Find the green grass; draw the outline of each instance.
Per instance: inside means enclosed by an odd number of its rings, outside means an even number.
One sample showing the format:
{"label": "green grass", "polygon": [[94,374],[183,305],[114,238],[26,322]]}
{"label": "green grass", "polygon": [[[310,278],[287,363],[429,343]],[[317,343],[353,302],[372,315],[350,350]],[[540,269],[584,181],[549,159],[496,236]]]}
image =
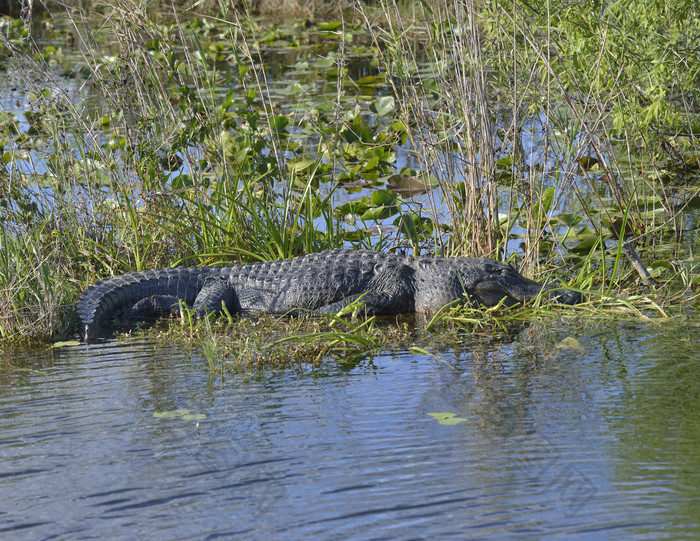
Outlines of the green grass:
{"label": "green grass", "polygon": [[[530,278],[553,278],[587,293],[592,316],[622,308],[641,317],[664,313],[670,303],[692,301],[698,286],[697,242],[684,220],[698,174],[697,124],[700,63],[683,37],[699,30],[696,4],[653,1],[590,7],[552,2],[537,10],[520,3],[415,3],[397,10],[390,2],[362,5],[328,23],[265,24],[243,12],[217,10],[196,19],[186,11],[165,17],[121,1],[98,3],[90,17],[56,3],[51,14],[58,34],[76,41],[79,59],[58,47],[39,47],[22,23],[10,23],[0,40],[0,69],[21,73],[31,102],[23,115],[0,111],[0,177],[7,188],[0,197],[0,337],[48,340],[71,335],[77,293],[98,279],[135,270],[181,264],[218,264],[275,259],[341,246],[450,255],[488,256],[513,262]],[[336,322],[321,341],[308,334],[293,339],[316,351],[375,351],[375,321]],[[428,324],[428,331],[448,320],[467,328],[508,326],[511,312],[499,309],[446,313]],[[634,239],[643,258],[663,287],[647,294],[621,252],[620,232]],[[63,91],[55,73],[63,69],[86,94],[81,101]],[[528,133],[537,133],[539,160],[525,145]],[[517,315],[535,318],[550,308],[538,305]],[[221,342],[210,332],[205,351],[220,350]],[[292,59],[272,64],[268,59],[277,50]],[[365,71],[359,76],[347,68],[360,58]],[[399,167],[399,155],[409,155],[411,167]],[[281,336],[276,348],[291,348]]]}

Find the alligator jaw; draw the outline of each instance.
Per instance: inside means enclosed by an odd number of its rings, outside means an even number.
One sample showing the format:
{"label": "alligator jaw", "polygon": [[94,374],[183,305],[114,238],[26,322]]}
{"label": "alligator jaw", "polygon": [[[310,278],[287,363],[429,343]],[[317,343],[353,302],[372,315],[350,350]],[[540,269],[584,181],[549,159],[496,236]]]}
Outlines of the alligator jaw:
{"label": "alligator jaw", "polygon": [[583,300],[582,295],[578,292],[570,290],[564,289],[557,289],[547,294],[550,302],[554,302],[559,304],[572,305],[581,303]]}
{"label": "alligator jaw", "polygon": [[476,285],[473,291],[481,303],[487,306],[494,306],[505,299],[504,304],[510,306],[519,303],[523,304],[535,298],[544,291],[547,299],[551,302],[569,305],[580,303],[582,298],[579,292],[563,289],[557,289],[553,286],[541,284],[524,277],[511,268],[499,274],[489,276]]}

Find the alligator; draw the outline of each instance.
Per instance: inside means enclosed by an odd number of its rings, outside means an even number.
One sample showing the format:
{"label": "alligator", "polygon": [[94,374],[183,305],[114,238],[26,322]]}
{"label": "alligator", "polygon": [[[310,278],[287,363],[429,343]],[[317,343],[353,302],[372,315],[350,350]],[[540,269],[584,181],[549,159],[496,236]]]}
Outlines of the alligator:
{"label": "alligator", "polygon": [[575,304],[582,300],[579,293],[541,284],[524,277],[508,264],[485,258],[467,258],[417,257],[378,252],[346,250],[328,250],[292,259],[218,267],[178,267],[132,272],[97,283],[86,290],[77,306],[81,335],[87,340],[108,332],[111,320],[120,317],[124,319],[156,317],[177,312],[181,300],[197,314],[221,311],[223,306],[230,312],[282,314],[314,311],[329,314],[336,313],[360,298],[368,314],[387,315],[412,312],[432,314],[453,301],[494,306],[501,302],[509,306],[527,301],[542,293],[552,301],[564,304]]}

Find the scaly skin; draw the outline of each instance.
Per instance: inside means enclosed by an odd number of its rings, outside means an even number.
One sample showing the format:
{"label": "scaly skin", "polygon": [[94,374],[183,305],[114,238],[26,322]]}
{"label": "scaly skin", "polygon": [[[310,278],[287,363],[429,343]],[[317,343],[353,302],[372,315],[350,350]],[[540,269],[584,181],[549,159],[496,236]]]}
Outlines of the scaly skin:
{"label": "scaly skin", "polygon": [[[286,260],[224,267],[201,267],[158,269],[125,274],[94,285],[84,293],[77,307],[83,338],[89,339],[109,330],[110,320],[120,316],[126,318],[152,316],[170,312],[180,299],[200,314],[221,310],[223,301],[229,312],[252,312],[278,314],[306,310],[334,313],[361,296],[367,312],[379,315],[415,312],[433,314],[446,304],[458,299],[475,304],[494,306],[504,299],[507,306],[524,302],[551,288],[523,277],[509,265],[489,259],[415,257],[367,251],[334,250]],[[580,303],[580,294],[570,291],[559,291],[547,294],[551,299],[564,304]]]}

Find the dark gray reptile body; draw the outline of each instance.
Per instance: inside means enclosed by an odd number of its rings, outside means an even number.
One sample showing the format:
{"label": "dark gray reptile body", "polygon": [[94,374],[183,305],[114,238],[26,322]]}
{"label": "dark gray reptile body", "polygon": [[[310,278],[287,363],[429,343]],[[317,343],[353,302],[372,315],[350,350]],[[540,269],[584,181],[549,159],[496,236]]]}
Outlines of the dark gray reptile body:
{"label": "dark gray reptile body", "polygon": [[[449,302],[460,299],[492,306],[505,298],[507,305],[527,301],[541,292],[543,286],[522,276],[509,265],[489,259],[415,257],[375,252],[344,250],[332,250],[287,260],[222,267],[183,267],[135,272],[116,277],[94,285],[84,293],[77,307],[83,336],[87,339],[107,331],[111,318],[156,315],[167,312],[181,300],[200,313],[221,310],[222,300],[230,312],[253,312],[277,314],[303,309],[334,313],[361,296],[367,311],[376,314],[392,314],[412,312],[433,313]],[[569,291],[559,291],[549,294],[559,303],[573,304],[580,301],[580,294]]]}

